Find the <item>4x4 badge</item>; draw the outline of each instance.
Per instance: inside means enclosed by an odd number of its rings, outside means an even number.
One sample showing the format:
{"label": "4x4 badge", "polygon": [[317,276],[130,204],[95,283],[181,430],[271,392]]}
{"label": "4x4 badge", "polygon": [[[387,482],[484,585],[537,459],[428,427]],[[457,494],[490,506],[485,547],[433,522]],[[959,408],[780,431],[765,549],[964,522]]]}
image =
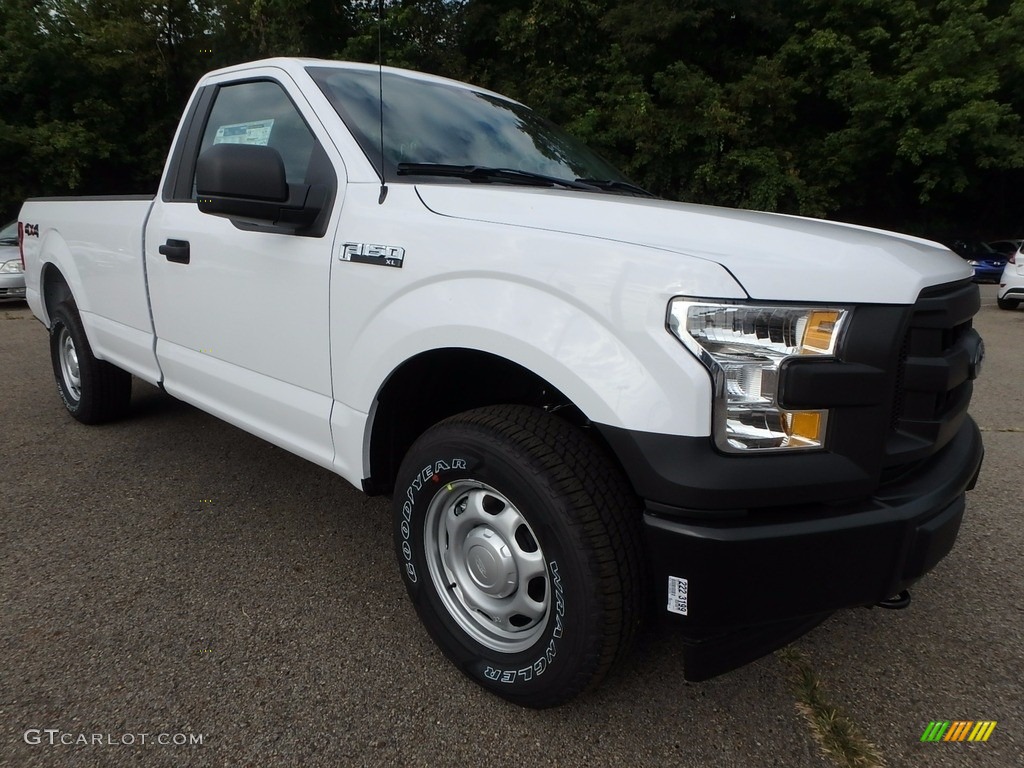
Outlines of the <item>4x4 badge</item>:
{"label": "4x4 badge", "polygon": [[338,259],[358,263],[362,263],[401,268],[403,263],[405,253],[404,248],[379,244],[357,243],[346,243],[341,246]]}

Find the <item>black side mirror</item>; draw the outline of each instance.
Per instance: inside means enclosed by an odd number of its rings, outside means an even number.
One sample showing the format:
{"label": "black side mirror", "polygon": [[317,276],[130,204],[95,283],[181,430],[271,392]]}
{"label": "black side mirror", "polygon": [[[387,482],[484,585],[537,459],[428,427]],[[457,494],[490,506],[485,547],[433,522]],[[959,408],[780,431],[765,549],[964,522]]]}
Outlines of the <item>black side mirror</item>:
{"label": "black side mirror", "polygon": [[219,144],[209,148],[199,156],[196,169],[196,190],[198,207],[201,212],[226,217],[241,223],[269,224],[274,231],[298,232],[310,226],[317,220],[328,198],[328,190],[319,186],[288,184],[283,161],[276,149],[261,145]]}

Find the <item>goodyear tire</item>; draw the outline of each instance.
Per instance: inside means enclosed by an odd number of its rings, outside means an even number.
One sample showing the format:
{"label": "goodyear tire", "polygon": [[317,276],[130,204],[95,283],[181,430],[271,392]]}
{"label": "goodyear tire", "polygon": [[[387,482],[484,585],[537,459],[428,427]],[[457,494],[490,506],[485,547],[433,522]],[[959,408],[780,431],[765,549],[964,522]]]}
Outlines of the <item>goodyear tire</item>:
{"label": "goodyear tire", "polygon": [[411,447],[400,468],[393,502],[396,551],[407,589],[426,630],[460,670],[483,687],[515,703],[537,708],[561,704],[598,683],[629,648],[643,609],[643,583],[639,546],[640,504],[618,467],[582,431],[542,411],[522,406],[496,406],[463,413],[432,427]]}
{"label": "goodyear tire", "polygon": [[94,357],[77,311],[73,304],[65,302],[58,305],[54,311],[50,333],[51,360],[59,394],[69,413],[79,421],[88,424],[102,423],[123,415],[129,404],[131,393],[131,376],[127,372]]}

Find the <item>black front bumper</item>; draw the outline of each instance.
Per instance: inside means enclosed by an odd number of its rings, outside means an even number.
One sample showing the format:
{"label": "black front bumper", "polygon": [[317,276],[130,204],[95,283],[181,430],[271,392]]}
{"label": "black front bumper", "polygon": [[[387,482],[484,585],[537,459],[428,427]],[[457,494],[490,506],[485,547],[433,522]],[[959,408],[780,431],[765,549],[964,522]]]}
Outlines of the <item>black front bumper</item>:
{"label": "black front bumper", "polygon": [[687,579],[687,614],[677,614],[686,626],[703,631],[761,624],[875,603],[894,595],[918,580],[952,549],[965,508],[965,492],[974,486],[983,458],[982,440],[976,424],[968,417],[953,440],[939,452],[881,488],[873,497],[856,503],[803,505],[792,510],[754,510],[738,517],[713,520],[665,515],[661,504],[643,516],[651,569],[667,604],[669,577]]}
{"label": "black front bumper", "polygon": [[705,679],[737,667],[790,642],[841,608],[872,605],[895,595],[930,571],[953,547],[965,508],[965,492],[974,487],[984,457],[981,435],[974,421],[966,416],[953,438],[937,453],[908,467],[900,476],[885,483],[869,498],[843,503],[798,504],[790,507],[756,508],[757,494],[751,493],[751,509],[713,512],[673,507],[648,501],[644,524],[652,583],[663,607],[679,623],[687,640],[686,677],[692,680]]}

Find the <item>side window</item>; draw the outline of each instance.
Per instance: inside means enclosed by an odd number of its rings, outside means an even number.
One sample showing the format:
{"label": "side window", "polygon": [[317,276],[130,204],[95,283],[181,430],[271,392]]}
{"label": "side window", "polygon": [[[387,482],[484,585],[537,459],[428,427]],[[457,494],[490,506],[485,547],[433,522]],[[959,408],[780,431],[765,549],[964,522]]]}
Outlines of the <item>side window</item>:
{"label": "side window", "polygon": [[239,143],[269,146],[277,150],[283,159],[288,183],[305,184],[316,144],[315,138],[281,86],[271,81],[254,81],[221,87],[218,91],[203,134],[199,154],[218,143]]}

